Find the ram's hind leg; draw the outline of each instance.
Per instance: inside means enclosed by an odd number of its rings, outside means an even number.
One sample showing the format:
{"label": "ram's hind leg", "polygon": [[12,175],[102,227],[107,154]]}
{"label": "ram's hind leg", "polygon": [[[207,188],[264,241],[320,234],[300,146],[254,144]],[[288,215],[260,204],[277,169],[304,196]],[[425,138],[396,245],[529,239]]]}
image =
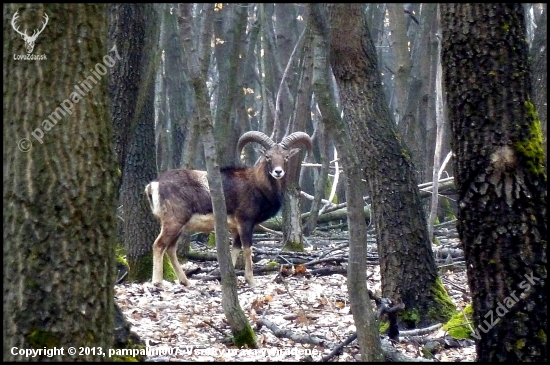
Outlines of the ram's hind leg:
{"label": "ram's hind leg", "polygon": [[167,251],[166,251],[169,257],[173,267],[180,282],[182,284],[186,286],[190,286],[191,284],[182,268],[178,258],[177,255],[177,237],[176,240],[172,245],[168,247]]}
{"label": "ram's hind leg", "polygon": [[163,257],[168,248],[172,246],[177,244],[177,241],[181,227],[180,225],[173,225],[171,226],[162,226],[161,231],[158,237],[155,241],[153,245],[153,273],[152,280],[153,284],[158,286],[162,286],[163,276]]}

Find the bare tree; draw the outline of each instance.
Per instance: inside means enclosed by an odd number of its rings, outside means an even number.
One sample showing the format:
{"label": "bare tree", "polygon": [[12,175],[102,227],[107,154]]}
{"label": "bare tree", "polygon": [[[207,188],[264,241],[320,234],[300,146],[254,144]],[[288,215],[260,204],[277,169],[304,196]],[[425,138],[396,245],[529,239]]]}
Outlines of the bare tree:
{"label": "bare tree", "polygon": [[323,121],[338,145],[340,150],[346,175],[346,195],[348,203],[348,222],[350,230],[348,281],[348,290],[350,297],[351,307],[357,330],[358,341],[363,361],[381,361],[383,357],[378,331],[377,321],[375,320],[367,293],[366,282],[366,226],[363,216],[363,203],[361,189],[356,188],[361,185],[361,164],[353,148],[347,125],[343,122],[330,89],[329,52],[329,37],[328,22],[325,9],[322,4],[310,4],[310,10],[311,20],[310,24],[313,34],[314,63],[313,84],[319,107],[323,115]]}
{"label": "bare tree", "polygon": [[395,113],[398,125],[401,121],[405,114],[407,102],[409,80],[412,66],[411,57],[409,50],[409,40],[407,34],[406,23],[406,19],[402,3],[387,3],[387,9],[388,17],[391,29],[390,35],[392,48],[394,53],[394,76],[395,96],[396,102],[394,102],[395,106]]}
{"label": "bare tree", "polygon": [[228,4],[215,13],[214,22],[214,52],[217,69],[217,85],[215,91],[215,104],[214,122],[215,136],[218,143],[218,160],[222,166],[233,165],[236,161],[236,153],[227,153],[227,146],[236,146],[237,140],[240,134],[237,123],[234,123],[235,100],[237,99],[237,94],[243,91],[238,89],[239,71],[243,71],[239,67],[239,62],[244,50],[244,38],[246,34],[247,16],[247,9],[246,4]]}
{"label": "bare tree", "polygon": [[156,119],[157,163],[159,172],[163,172],[169,169],[177,168],[182,166],[184,145],[189,136],[191,125],[189,121],[192,110],[192,88],[189,81],[182,45],[181,33],[178,27],[178,9],[177,4],[155,4],[161,16],[160,39],[160,51],[165,56],[160,58],[157,74],[156,99]]}
{"label": "bare tree", "polygon": [[[180,4],[180,10],[182,29],[186,42],[184,43],[190,75],[195,92],[196,106],[196,116],[202,137],[207,168],[208,182],[212,200],[213,214],[215,218],[215,231],[217,255],[220,269],[222,289],[222,307],[232,331],[235,345],[240,346],[257,347],[256,336],[239,303],[237,295],[237,280],[230,255],[227,222],[227,213],[220,171],[218,161],[216,144],[210,109],[210,101],[207,90],[205,76],[201,71],[197,48],[191,41],[193,34],[190,24],[191,15],[189,4]],[[205,8],[214,6],[211,4],[204,4]]]}

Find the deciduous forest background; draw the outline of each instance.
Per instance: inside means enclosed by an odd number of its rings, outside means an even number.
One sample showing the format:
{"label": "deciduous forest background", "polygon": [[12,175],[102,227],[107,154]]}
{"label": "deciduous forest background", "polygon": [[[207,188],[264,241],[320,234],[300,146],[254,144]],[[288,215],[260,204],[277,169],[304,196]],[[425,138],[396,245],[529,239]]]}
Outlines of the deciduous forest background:
{"label": "deciduous forest background", "polygon": [[[221,187],[220,166],[254,166],[261,154],[249,146],[239,156],[236,142],[247,131],[261,131],[277,142],[293,132],[306,132],[313,141],[312,151],[299,153],[287,165],[283,206],[277,217],[256,228],[254,250],[258,259],[266,252],[261,242],[265,237],[279,249],[268,261],[281,272],[291,268],[293,276],[314,268],[291,263],[287,251],[340,271],[346,291],[342,300],[355,328],[340,341],[310,333],[290,338],[293,345],[308,343],[324,355],[296,360],[331,360],[354,345],[356,361],[399,361],[412,354],[394,351],[400,332],[442,325],[461,312],[441,280],[444,270],[436,252],[442,248],[437,233],[443,227],[454,229],[470,298],[467,337],[474,344],[478,361],[547,361],[546,247],[547,243],[547,112],[547,9],[546,4],[443,4],[411,3],[343,4],[255,4],[251,3],[181,4],[4,4],[4,248],[3,357],[5,361],[86,361],[129,360],[124,355],[104,356],[108,349],[146,349],[147,344],[134,333],[121,308],[123,281],[132,285],[154,296],[188,304],[196,294],[187,296],[171,286],[152,288],[152,245],[161,231],[144,194],[145,186],[169,169],[187,168],[207,171],[215,213],[226,210]],[[214,290],[219,297],[219,324],[232,338],[223,348],[266,348],[264,328],[277,332],[267,315],[266,282],[253,289],[237,278],[229,259],[229,238],[224,220],[216,221],[216,235],[181,234],[178,255],[182,262],[206,259],[197,247],[216,247],[221,276]],[[323,249],[311,250],[334,234],[344,238],[345,257],[325,261]],[[103,349],[74,354],[62,351],[50,356],[45,349],[66,349],[70,347]],[[380,282],[375,291],[367,285],[373,261]],[[164,279],[175,281],[175,272],[165,257]],[[250,292],[264,295],[261,313]],[[188,272],[197,289],[208,282]],[[44,349],[30,358],[22,349]],[[271,265],[261,260],[254,265],[260,270]],[[181,315],[192,317],[187,306],[182,304]],[[489,313],[498,313],[498,320],[489,320]]]}

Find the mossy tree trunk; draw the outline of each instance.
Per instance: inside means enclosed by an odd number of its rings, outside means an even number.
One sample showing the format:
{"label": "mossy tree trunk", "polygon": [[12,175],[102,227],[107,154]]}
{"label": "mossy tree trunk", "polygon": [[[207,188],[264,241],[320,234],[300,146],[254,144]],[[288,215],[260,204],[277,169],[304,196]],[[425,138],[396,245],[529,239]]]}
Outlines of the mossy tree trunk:
{"label": "mossy tree trunk", "polygon": [[[107,42],[107,5],[61,4],[4,4],[4,49],[6,56],[4,60],[4,136],[4,192],[3,327],[4,361],[102,361],[108,359],[98,352],[68,354],[69,346],[107,349],[112,347],[113,336],[116,217],[116,166],[112,148],[112,134],[108,108],[107,69],[121,61],[115,50],[109,49]],[[13,55],[26,54],[23,39],[12,29],[10,20],[17,11],[20,29],[40,29],[47,14],[48,23],[36,41],[33,54],[46,56],[46,60],[14,60]],[[54,349],[62,349],[50,357],[45,351],[32,358],[18,355],[21,349]]]}
{"label": "mossy tree trunk", "polygon": [[544,163],[545,173],[547,173],[547,4],[541,4],[545,7],[537,23],[537,26],[530,50],[530,59],[532,71],[533,95],[533,103],[537,112],[540,121],[543,141],[542,145],[544,150]]}
{"label": "mossy tree trunk", "polygon": [[328,5],[331,16],[331,64],[339,89],[345,115],[350,127],[353,144],[358,152],[371,197],[381,271],[383,296],[405,304],[405,313],[401,317],[410,327],[448,320],[455,311],[455,307],[443,287],[439,286],[436,266],[427,228],[427,223],[422,207],[415,170],[407,148],[402,144],[398,135],[382,89],[376,52],[360,4]]}
{"label": "mossy tree trunk", "polygon": [[[130,269],[129,280],[140,281],[150,280],[152,275],[152,246],[160,231],[159,223],[152,214],[144,193],[145,186],[157,177],[154,130],[154,77],[158,61],[158,15],[152,4],[114,4],[109,7],[110,18],[109,41],[111,45],[117,45],[120,55],[125,61],[113,68],[110,76],[111,112],[115,134],[115,146],[122,174],[120,194],[124,223],[124,244]],[[172,280],[176,278],[171,265],[165,257],[165,279]]]}
{"label": "mossy tree trunk", "polygon": [[540,123],[531,101],[531,81],[522,4],[441,4],[443,37],[442,42],[442,62],[453,140],[455,180],[458,192],[458,231],[465,253],[469,286],[472,293],[474,332],[478,361],[547,362],[547,213],[546,209],[547,189]]}

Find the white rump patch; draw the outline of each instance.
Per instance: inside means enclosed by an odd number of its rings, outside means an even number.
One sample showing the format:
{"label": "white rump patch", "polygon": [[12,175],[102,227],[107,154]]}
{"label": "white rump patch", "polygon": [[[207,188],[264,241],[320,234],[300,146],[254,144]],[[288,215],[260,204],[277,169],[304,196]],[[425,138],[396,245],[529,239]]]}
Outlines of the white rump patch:
{"label": "white rump patch", "polygon": [[209,186],[207,177],[207,173],[206,171],[196,170],[192,170],[195,172],[197,180],[208,192],[209,190]]}
{"label": "white rump patch", "polygon": [[148,192],[151,196],[152,210],[153,214],[157,216],[160,216],[161,210],[160,205],[159,184],[158,182],[151,182],[147,187]]}

